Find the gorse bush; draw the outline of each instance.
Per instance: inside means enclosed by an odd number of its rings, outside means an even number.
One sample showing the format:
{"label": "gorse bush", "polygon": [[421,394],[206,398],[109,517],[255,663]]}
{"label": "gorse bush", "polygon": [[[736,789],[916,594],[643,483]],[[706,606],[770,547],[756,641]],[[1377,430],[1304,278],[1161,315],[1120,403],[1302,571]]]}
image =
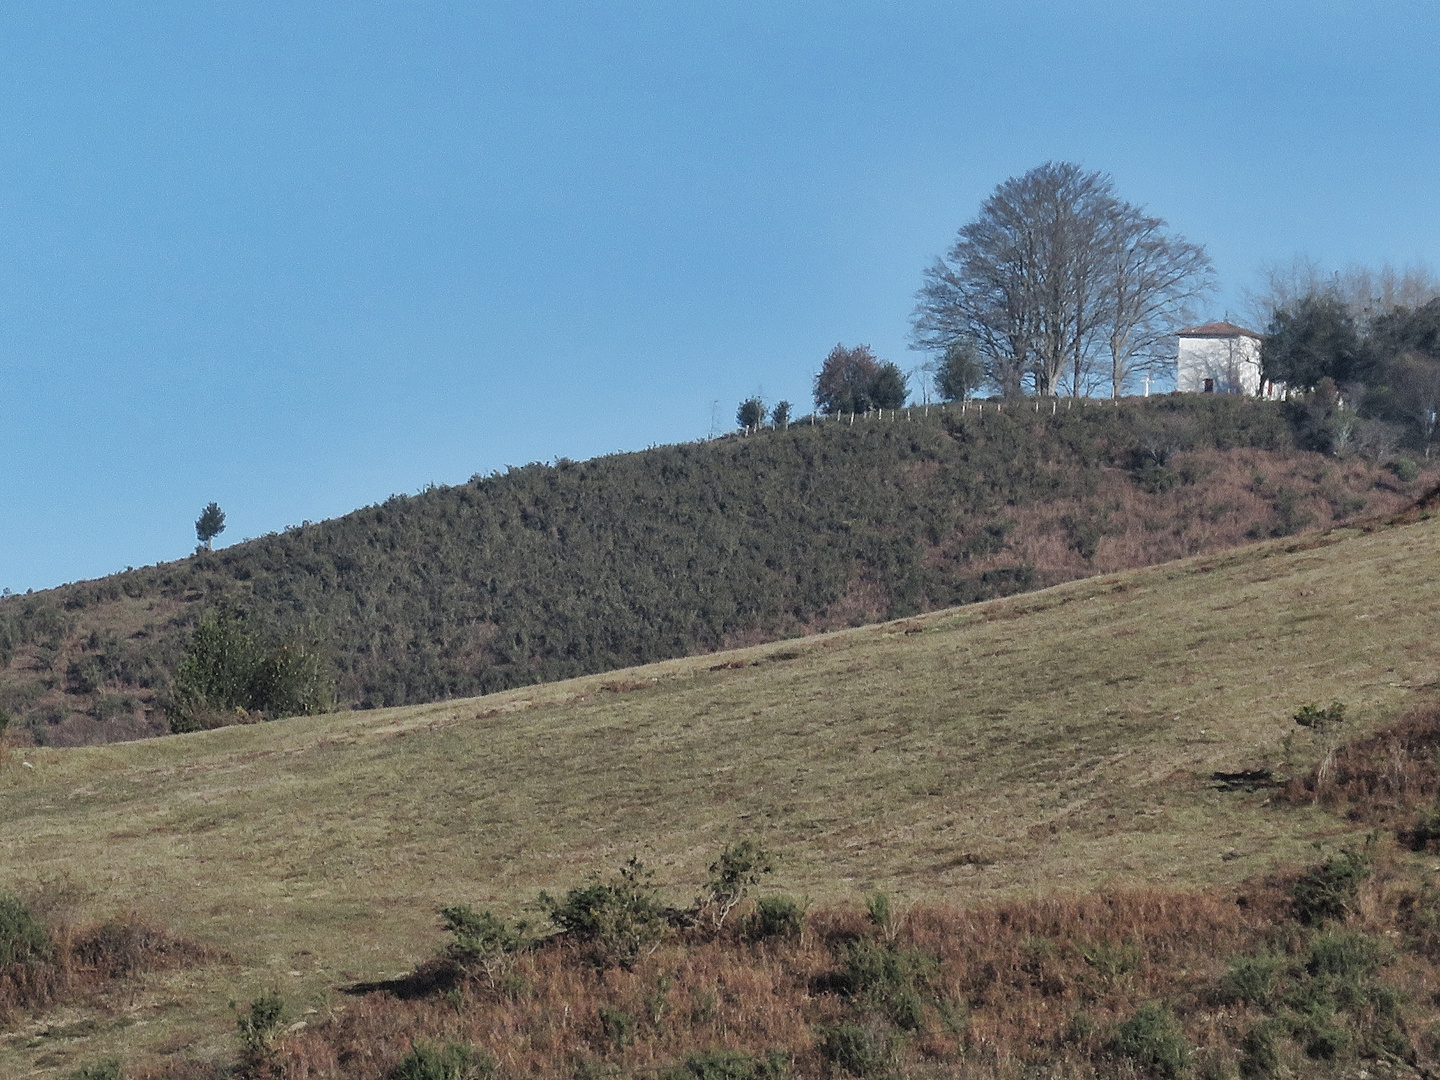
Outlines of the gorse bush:
{"label": "gorse bush", "polygon": [[443,908],[440,913],[443,923],[454,939],[448,951],[451,958],[466,972],[482,972],[492,988],[496,988],[503,974],[508,971],[515,954],[533,945],[536,941],[527,922],[510,923],[488,911],[476,912],[466,904]]}
{"label": "gorse bush", "polygon": [[1273,998],[1281,965],[1278,959],[1266,954],[1251,956],[1239,956],[1232,958],[1221,984],[1220,998],[1223,1003],[1239,1003],[1265,1006],[1269,1004]]}
{"label": "gorse bush", "polygon": [[168,714],[172,731],[178,733],[213,727],[232,719],[236,711],[258,713],[272,718],[325,712],[334,705],[329,673],[322,662],[318,647],[297,637],[269,644],[240,616],[226,609],[203,617],[176,672]]}
{"label": "gorse bush", "polygon": [[13,965],[47,961],[53,956],[54,948],[44,927],[23,900],[12,894],[0,894],[0,969]]}
{"label": "gorse bush", "polygon": [[922,1029],[925,1019],[925,1003],[922,991],[928,981],[938,971],[938,963],[933,956],[917,949],[901,949],[869,939],[862,939],[850,945],[844,953],[838,982],[851,997],[861,999],[869,1006],[881,1012],[900,1029],[912,1031]]}
{"label": "gorse bush", "polygon": [[1172,1012],[1164,1006],[1152,1003],[1144,1006],[1118,1027],[1114,1041],[1116,1051],[1146,1071],[1165,1080],[1173,1080],[1183,1074],[1190,1066],[1191,1056],[1189,1047]]}
{"label": "gorse bush", "polygon": [[571,889],[558,899],[542,892],[536,903],[559,931],[584,946],[593,960],[602,967],[617,966],[630,969],[641,956],[659,943],[670,932],[663,906],[652,883],[653,875],[637,858],[631,857],[610,880]]}
{"label": "gorse bush", "polygon": [[1402,482],[1409,483],[1418,478],[1419,469],[1415,461],[1409,458],[1401,457],[1394,460],[1390,463],[1390,467],[1395,476]]}
{"label": "gorse bush", "polygon": [[125,1080],[121,1059],[117,1057],[109,1057],[79,1068],[68,1075],[67,1080]]}
{"label": "gorse bush", "polygon": [[492,1056],[464,1044],[452,1042],[440,1046],[418,1041],[399,1063],[393,1073],[394,1080],[486,1080],[494,1074],[497,1065]]}
{"label": "gorse bush", "polygon": [[1347,710],[1344,703],[1337,700],[1324,707],[1314,703],[1305,704],[1295,713],[1293,718],[1297,724],[1321,734],[1338,726],[1345,720]]}
{"label": "gorse bush", "polygon": [[1359,886],[1371,874],[1371,861],[1365,854],[1353,851],[1346,851],[1306,870],[1290,890],[1295,917],[1305,925],[1345,919],[1358,894]]}
{"label": "gorse bush", "polygon": [[873,1026],[849,1021],[843,1021],[821,1030],[818,1045],[821,1056],[837,1067],[862,1080],[871,1080],[888,1075],[891,1071],[891,1058],[889,1040],[885,1033]]}
{"label": "gorse bush", "polygon": [[779,895],[757,899],[754,911],[748,923],[748,935],[754,940],[779,939],[792,940],[799,937],[803,926],[804,914],[803,905],[792,897]]}
{"label": "gorse bush", "polygon": [[773,872],[773,856],[755,841],[746,839],[726,846],[717,860],[709,869],[709,875],[699,899],[699,906],[709,914],[715,928],[720,928],[730,913],[765,876]]}
{"label": "gorse bush", "polygon": [[1334,976],[1342,978],[1354,978],[1368,974],[1385,963],[1392,953],[1383,942],[1360,932],[1334,931],[1318,935],[1312,940],[1306,965],[1307,972],[1313,976]]}
{"label": "gorse bush", "polygon": [[254,999],[245,1010],[237,1010],[236,1017],[243,1066],[253,1067],[267,1060],[273,1053],[284,1025],[285,1003],[277,992],[269,989]]}
{"label": "gorse bush", "polygon": [[789,1056],[783,1051],[772,1051],[763,1055],[754,1055],[732,1050],[712,1049],[689,1055],[682,1064],[661,1074],[661,1080],[783,1080],[789,1073]]}
{"label": "gorse bush", "polygon": [[1243,1036],[1240,1047],[1239,1072],[1247,1080],[1268,1080],[1279,1073],[1281,1065],[1277,1039],[1281,1026],[1270,1019],[1255,1025]]}

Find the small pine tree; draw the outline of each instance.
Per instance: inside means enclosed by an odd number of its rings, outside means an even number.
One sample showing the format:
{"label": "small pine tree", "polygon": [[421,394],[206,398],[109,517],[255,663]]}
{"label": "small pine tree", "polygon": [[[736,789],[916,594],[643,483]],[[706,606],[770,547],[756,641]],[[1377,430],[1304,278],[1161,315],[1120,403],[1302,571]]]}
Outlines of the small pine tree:
{"label": "small pine tree", "polygon": [[792,406],[788,401],[782,400],[775,405],[771,415],[771,421],[774,426],[778,428],[783,428],[788,427]]}
{"label": "small pine tree", "polygon": [[963,401],[969,398],[978,387],[982,379],[982,373],[976,349],[970,341],[962,340],[951,343],[945,350],[934,375],[934,388],[943,401]]}
{"label": "small pine tree", "polygon": [[760,397],[756,396],[745,400],[739,406],[736,416],[737,424],[744,429],[758,428],[764,421],[766,413],[764,403]]}
{"label": "small pine tree", "polygon": [[213,539],[225,530],[225,514],[216,502],[211,501],[204,509],[195,523],[197,537],[206,550],[211,550]]}

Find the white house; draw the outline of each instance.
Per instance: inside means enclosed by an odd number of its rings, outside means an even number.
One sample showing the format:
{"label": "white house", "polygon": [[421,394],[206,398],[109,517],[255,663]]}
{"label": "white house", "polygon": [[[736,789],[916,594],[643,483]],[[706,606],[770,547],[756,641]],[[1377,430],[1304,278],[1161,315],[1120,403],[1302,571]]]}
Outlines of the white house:
{"label": "white house", "polygon": [[1178,331],[1177,389],[1182,392],[1242,393],[1254,396],[1277,397],[1283,388],[1267,382],[1262,391],[1260,354],[1261,334],[1228,322],[1219,321]]}

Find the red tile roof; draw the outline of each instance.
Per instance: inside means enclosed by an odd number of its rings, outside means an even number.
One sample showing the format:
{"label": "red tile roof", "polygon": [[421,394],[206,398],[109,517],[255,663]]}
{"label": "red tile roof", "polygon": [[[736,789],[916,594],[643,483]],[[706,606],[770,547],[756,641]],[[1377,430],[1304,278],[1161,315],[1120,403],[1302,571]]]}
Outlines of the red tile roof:
{"label": "red tile roof", "polygon": [[1215,337],[1219,338],[1240,337],[1248,337],[1260,339],[1262,335],[1253,331],[1226,321],[1218,321],[1190,328],[1179,330],[1176,336],[1187,337]]}

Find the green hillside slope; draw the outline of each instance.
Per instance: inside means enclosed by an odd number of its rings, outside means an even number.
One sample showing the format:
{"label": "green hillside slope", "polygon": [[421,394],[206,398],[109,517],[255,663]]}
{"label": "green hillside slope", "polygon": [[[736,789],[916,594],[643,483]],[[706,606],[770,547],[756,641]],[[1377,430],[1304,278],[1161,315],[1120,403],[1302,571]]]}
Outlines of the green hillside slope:
{"label": "green hillside slope", "polygon": [[52,1068],[101,1049],[220,1056],[234,1052],[227,1003],[276,985],[288,999],[330,1009],[337,985],[399,974],[438,948],[435,908],[461,900],[516,911],[540,888],[564,887],[632,852],[656,866],[667,895],[682,901],[698,886],[717,847],[735,836],[756,835],[778,852],[782,886],[824,901],[883,886],[904,898],[958,901],[1127,884],[1199,885],[1232,882],[1313,857],[1309,843],[1364,828],[1307,805],[1282,809],[1211,783],[1213,770],[1305,767],[1325,750],[1289,719],[1301,702],[1342,700],[1362,733],[1431,697],[1440,677],[1434,622],[1440,607],[1440,522],[1428,518],[1409,525],[1282,540],[869,627],[441,704],[324,716],[105,747],[16,751],[0,772],[3,886],[64,893],[80,917],[137,909],[228,951],[235,962],[150,978],[129,994],[145,1024],[97,1023],[88,1034],[7,1042],[0,1059],[5,1075],[19,1075],[48,1051]]}
{"label": "green hillside slope", "polygon": [[166,730],[161,704],[184,642],[201,612],[224,602],[278,631],[301,627],[322,637],[332,658],[341,705],[375,707],[489,692],[665,658],[920,612],[1303,530],[1400,506],[1433,477],[1402,484],[1378,464],[1296,452],[1283,413],[1267,403],[1215,396],[1069,405],[1050,416],[1026,404],[823,424],[552,466],[534,465],[372,507],[170,564],[0,601],[0,701],[20,738],[53,746],[131,738]]}

